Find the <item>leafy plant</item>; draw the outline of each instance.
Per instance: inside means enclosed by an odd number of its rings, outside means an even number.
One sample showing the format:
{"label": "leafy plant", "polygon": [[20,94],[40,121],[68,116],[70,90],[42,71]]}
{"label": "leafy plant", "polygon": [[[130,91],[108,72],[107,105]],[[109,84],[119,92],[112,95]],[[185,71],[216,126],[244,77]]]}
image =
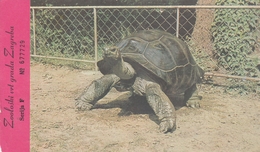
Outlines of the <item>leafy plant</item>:
{"label": "leafy plant", "polygon": [[226,84],[228,86],[225,88],[225,92],[231,94],[247,95],[251,93],[254,93],[260,95],[259,92],[260,94],[260,88],[259,84],[250,81],[238,80],[233,79],[231,80]]}
{"label": "leafy plant", "polygon": [[[257,42],[257,38],[254,34],[257,27],[258,17],[256,10],[252,9],[216,9],[214,21],[212,27],[212,33],[213,41],[214,45],[215,55],[218,61],[218,64],[231,72],[231,74],[249,76],[253,77],[257,76],[256,61],[246,57],[250,54],[255,51],[255,47]],[[249,2],[246,0],[236,0],[238,1],[230,0],[217,0],[216,5],[250,5],[255,3]]]}
{"label": "leafy plant", "polygon": [[[80,14],[82,13],[79,9],[77,12],[75,11],[57,10],[48,9],[36,10],[35,16],[36,20],[35,30],[36,38],[36,45],[37,55],[51,56],[60,57],[70,58],[85,59],[94,59],[94,50],[93,52],[94,41],[92,38],[94,34],[92,25],[88,21],[82,20],[82,22],[76,22],[81,17]],[[86,14],[87,17],[92,14]],[[84,11],[84,13],[88,13],[88,11]]]}

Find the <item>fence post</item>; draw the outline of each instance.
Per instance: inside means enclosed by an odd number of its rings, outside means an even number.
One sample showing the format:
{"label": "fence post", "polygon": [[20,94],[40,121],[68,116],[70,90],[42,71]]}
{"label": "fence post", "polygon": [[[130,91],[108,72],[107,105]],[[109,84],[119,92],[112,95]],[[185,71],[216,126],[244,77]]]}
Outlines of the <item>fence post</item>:
{"label": "fence post", "polygon": [[97,14],[95,6],[93,9],[94,13],[94,42],[95,56],[95,71],[98,71],[97,63],[98,61],[98,48],[97,33]]}
{"label": "fence post", "polygon": [[179,37],[179,18],[180,14],[179,11],[179,7],[177,7],[177,12],[176,21],[177,19],[176,26],[176,37]]}
{"label": "fence post", "polygon": [[33,7],[32,12],[33,10],[33,43],[34,49],[33,47],[34,53],[32,54],[36,55],[36,38],[35,25],[35,10]]}

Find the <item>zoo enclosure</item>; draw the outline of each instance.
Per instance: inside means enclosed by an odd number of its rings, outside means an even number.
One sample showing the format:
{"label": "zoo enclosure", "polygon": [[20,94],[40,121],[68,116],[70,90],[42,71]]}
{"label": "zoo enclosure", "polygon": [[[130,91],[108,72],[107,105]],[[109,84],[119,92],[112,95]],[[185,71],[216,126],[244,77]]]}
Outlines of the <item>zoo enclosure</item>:
{"label": "zoo enclosure", "polygon": [[[35,57],[57,59],[86,62],[95,64],[95,69],[97,70],[96,64],[98,60],[102,55],[102,51],[107,45],[111,45],[117,42],[125,36],[133,32],[146,29],[160,29],[171,33],[187,42],[196,58],[202,65],[206,71],[213,71],[221,69],[213,57],[214,47],[211,40],[212,36],[211,26],[214,18],[214,11],[221,9],[244,9],[248,10],[253,9],[257,11],[260,16],[260,6],[85,6],[83,7],[31,7],[31,56]],[[256,34],[260,34],[260,25],[258,21],[258,26],[256,29]],[[260,52],[259,47],[260,38],[258,36],[258,44],[256,52]]]}

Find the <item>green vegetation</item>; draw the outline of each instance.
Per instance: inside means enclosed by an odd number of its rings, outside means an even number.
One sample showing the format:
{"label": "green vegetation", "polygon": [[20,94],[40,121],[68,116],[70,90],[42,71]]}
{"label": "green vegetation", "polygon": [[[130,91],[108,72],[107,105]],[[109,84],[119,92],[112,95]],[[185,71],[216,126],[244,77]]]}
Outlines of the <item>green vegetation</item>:
{"label": "green vegetation", "polygon": [[[214,45],[215,55],[218,61],[218,64],[228,70],[231,74],[255,77],[257,76],[256,60],[248,57],[251,53],[255,51],[256,46],[257,42],[257,35],[255,34],[257,29],[259,17],[257,13],[260,10],[248,9],[216,9],[214,21],[212,27],[212,36]],[[217,0],[216,5],[254,5],[255,3],[250,2],[246,0],[241,0],[237,1],[231,0]]]}
{"label": "green vegetation", "polygon": [[[45,9],[41,10],[35,10],[36,26],[36,46],[38,55],[52,56],[67,57],[71,58],[84,59],[93,58],[93,54],[88,54],[85,52],[92,52],[94,44],[94,40],[92,39],[93,35],[93,28],[93,24],[88,22],[83,19],[80,19],[80,10],[75,11],[59,9]],[[85,16],[89,16],[90,20],[92,18],[91,12],[84,10]],[[83,17],[86,19],[88,17]]]}

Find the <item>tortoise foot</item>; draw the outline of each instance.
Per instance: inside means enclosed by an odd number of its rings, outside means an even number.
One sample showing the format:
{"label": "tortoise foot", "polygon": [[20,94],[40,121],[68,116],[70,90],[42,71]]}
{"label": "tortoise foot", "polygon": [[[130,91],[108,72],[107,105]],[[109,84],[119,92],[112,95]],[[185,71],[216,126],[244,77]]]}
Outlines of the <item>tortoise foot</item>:
{"label": "tortoise foot", "polygon": [[200,108],[200,103],[198,102],[202,99],[200,97],[199,101],[198,99],[191,99],[193,98],[189,99],[186,103],[187,108],[188,107],[195,108]]}
{"label": "tortoise foot", "polygon": [[93,106],[93,105],[87,102],[85,102],[81,100],[76,100],[75,105],[77,110],[82,111],[90,110]]}
{"label": "tortoise foot", "polygon": [[169,118],[167,119],[166,119],[162,121],[161,120],[160,127],[161,128],[159,128],[162,133],[172,132],[176,130],[176,126],[175,119]]}

